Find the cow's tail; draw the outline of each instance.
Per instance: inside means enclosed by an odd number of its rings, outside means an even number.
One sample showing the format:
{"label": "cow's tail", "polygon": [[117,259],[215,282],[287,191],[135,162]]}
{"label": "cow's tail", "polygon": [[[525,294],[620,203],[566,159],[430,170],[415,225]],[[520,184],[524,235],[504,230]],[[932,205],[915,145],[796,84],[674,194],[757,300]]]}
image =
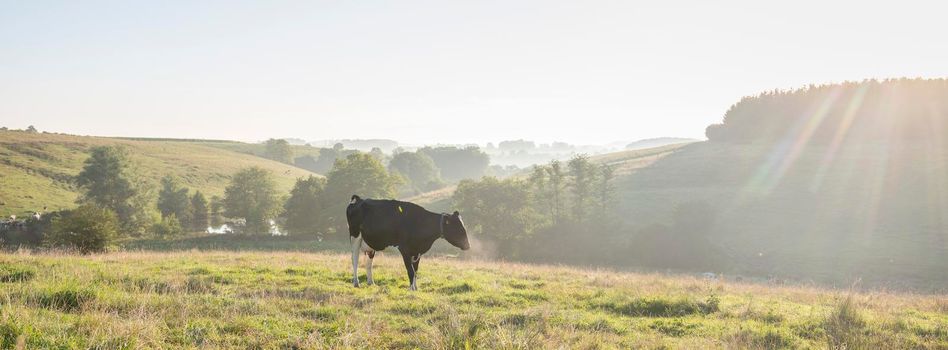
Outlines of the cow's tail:
{"label": "cow's tail", "polygon": [[349,204],[346,210],[347,221],[351,238],[359,237],[361,232],[364,215],[364,210],[363,206],[364,202],[359,196],[353,195]]}

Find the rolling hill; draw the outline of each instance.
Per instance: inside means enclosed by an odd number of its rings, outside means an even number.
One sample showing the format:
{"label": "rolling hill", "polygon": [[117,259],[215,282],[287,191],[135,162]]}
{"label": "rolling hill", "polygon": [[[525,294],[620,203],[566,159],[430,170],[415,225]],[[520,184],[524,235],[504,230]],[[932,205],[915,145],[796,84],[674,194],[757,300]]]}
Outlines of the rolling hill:
{"label": "rolling hill", "polygon": [[669,137],[660,137],[658,138],[653,138],[638,140],[625,145],[625,149],[633,150],[651,148],[659,147],[668,145],[695,142],[700,140],[687,138]]}
{"label": "rolling hill", "polygon": [[289,192],[296,178],[311,175],[309,171],[249,154],[261,146],[236,142],[216,141],[153,139],[128,139],[10,131],[0,131],[0,215],[21,215],[28,212],[40,210],[45,206],[52,210],[71,207],[79,194],[71,179],[79,173],[90,149],[95,146],[110,145],[120,145],[128,148],[134,161],[138,164],[136,170],[144,180],[157,184],[159,179],[168,174],[176,176],[188,187],[204,192],[208,196],[222,194],[231,174],[244,167],[257,166],[270,170],[274,175],[280,190]]}
{"label": "rolling hill", "polygon": [[745,99],[728,111],[723,123],[708,128],[709,141],[689,144],[617,180],[623,222],[640,230],[654,224],[674,226],[683,207],[700,208],[687,214],[706,218],[697,227],[701,238],[686,244],[710,246],[723,264],[704,268],[766,276],[770,275],[845,285],[858,280],[876,285],[897,286],[905,284],[942,290],[948,287],[948,151],[948,80],[902,80],[828,85],[762,95]]}
{"label": "rolling hill", "polygon": [[[637,169],[648,166],[663,157],[671,154],[676,150],[689,144],[687,142],[651,148],[628,150],[598,155],[590,157],[591,162],[599,164],[607,164],[615,166],[617,176],[626,175]],[[457,186],[449,186],[440,189],[420,194],[404,199],[424,206],[430,210],[449,212],[454,210],[451,206],[451,199]],[[514,177],[525,178],[529,172],[529,168]]]}

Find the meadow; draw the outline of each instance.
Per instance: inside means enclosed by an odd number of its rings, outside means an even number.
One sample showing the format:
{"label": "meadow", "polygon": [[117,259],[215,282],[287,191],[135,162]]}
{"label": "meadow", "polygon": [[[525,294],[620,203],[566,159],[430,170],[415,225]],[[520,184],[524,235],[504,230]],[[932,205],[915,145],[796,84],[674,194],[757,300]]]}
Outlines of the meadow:
{"label": "meadow", "polygon": [[[0,254],[0,348],[126,348],[244,348],[269,349],[377,348],[467,349],[606,348],[948,348],[948,296],[874,291],[831,290],[808,286],[778,286],[682,275],[627,273],[607,270],[467,260],[446,256],[422,258],[418,292],[409,292],[401,258],[391,250],[377,257],[374,286],[363,286],[352,288],[349,255],[331,251],[269,251],[177,250],[165,251],[132,250],[85,256],[58,253],[20,252]],[[285,242],[274,245],[274,249],[291,245]]]}
{"label": "meadow", "polygon": [[[79,193],[73,179],[81,170],[91,148],[98,146],[122,146],[127,148],[135,165],[135,170],[142,180],[155,186],[164,175],[173,175],[187,187],[204,192],[205,196],[222,195],[231,175],[244,167],[257,166],[269,170],[273,175],[278,188],[288,193],[297,178],[314,174],[306,170],[253,155],[263,145],[234,142],[204,142],[197,140],[151,139],[128,139],[10,131],[0,131],[0,216],[23,215],[46,208],[55,210],[72,208]],[[294,151],[302,152],[299,146]]]}

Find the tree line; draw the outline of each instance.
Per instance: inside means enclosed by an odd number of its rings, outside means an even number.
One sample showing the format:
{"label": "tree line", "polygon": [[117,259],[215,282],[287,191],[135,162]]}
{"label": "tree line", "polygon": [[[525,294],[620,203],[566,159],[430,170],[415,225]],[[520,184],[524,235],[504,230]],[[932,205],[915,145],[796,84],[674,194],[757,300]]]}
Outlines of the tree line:
{"label": "tree line", "polygon": [[92,149],[75,181],[82,193],[77,202],[78,208],[50,213],[28,223],[27,229],[0,233],[0,243],[7,245],[43,245],[73,249],[83,252],[101,251],[108,248],[115,238],[122,236],[142,236],[169,237],[187,232],[204,231],[210,226],[217,226],[227,222],[240,234],[269,234],[275,222],[290,234],[316,234],[339,231],[345,226],[344,208],[353,192],[376,198],[393,198],[402,178],[390,173],[376,157],[366,153],[354,153],[336,161],[326,177],[311,176],[298,179],[290,193],[280,193],[271,171],[258,167],[248,167],[232,175],[223,196],[207,198],[200,190],[192,192],[173,176],[163,177],[158,186],[151,185],[135,172],[135,165],[127,150],[120,146],[100,146]]}
{"label": "tree line", "polygon": [[722,123],[710,125],[706,130],[706,135],[711,142],[744,143],[762,142],[766,143],[804,141],[817,145],[839,144],[847,139],[873,142],[898,141],[927,142],[942,148],[946,143],[940,141],[948,131],[948,79],[903,79],[871,80],[823,85],[812,85],[796,90],[775,90],[744,98],[734,105],[726,112]]}
{"label": "tree line", "polygon": [[[318,235],[330,239],[346,240],[345,207],[353,193],[368,198],[395,198],[406,177],[417,183],[439,180],[424,152],[399,152],[392,157],[388,169],[374,154],[354,153],[336,161],[325,177],[312,175],[298,179],[288,193],[278,190],[273,173],[258,167],[248,167],[232,175],[222,195],[208,198],[200,191],[191,191],[178,179],[166,175],[157,186],[151,186],[134,172],[135,166],[124,147],[104,146],[93,148],[75,182],[83,192],[75,209],[51,213],[29,224],[26,231],[0,232],[0,242],[9,245],[42,245],[91,252],[105,250],[119,237],[171,237],[188,232],[198,232],[227,223],[237,235],[270,235],[275,225],[288,235]],[[661,267],[706,267],[716,261],[704,234],[714,221],[714,208],[705,203],[685,203],[676,208],[671,224],[655,223],[631,227],[619,220],[621,204],[616,192],[615,170],[612,166],[594,163],[584,154],[565,161],[557,161],[535,166],[527,173],[503,179],[491,176],[460,181],[451,199],[451,206],[461,212],[470,235],[487,252],[501,258],[530,261],[583,263],[634,264]],[[406,166],[418,162],[427,166]]]}
{"label": "tree line", "polygon": [[[408,152],[401,148],[395,148],[390,156],[376,146],[366,153],[377,159],[391,172],[402,178],[397,193],[402,196],[409,196],[442,188],[449,184],[465,179],[479,178],[490,172],[496,175],[506,176],[520,170],[517,168],[490,166],[490,157],[476,146],[461,147],[449,146],[428,147]],[[285,139],[270,139],[264,142],[263,157],[302,168],[318,174],[326,174],[332,170],[338,160],[360,152],[353,149],[346,149],[342,143],[337,143],[330,148],[318,148],[318,155],[307,154],[294,157],[291,145]]]}
{"label": "tree line", "polygon": [[552,160],[549,164],[534,166],[528,177],[501,179],[486,176],[480,180],[465,180],[460,182],[452,199],[455,206],[465,217],[469,232],[479,239],[487,242],[501,257],[529,259],[547,256],[562,256],[578,250],[589,251],[591,246],[597,242],[596,233],[615,224],[617,210],[614,187],[615,168],[609,165],[592,163],[586,155],[578,155],[566,162]]}

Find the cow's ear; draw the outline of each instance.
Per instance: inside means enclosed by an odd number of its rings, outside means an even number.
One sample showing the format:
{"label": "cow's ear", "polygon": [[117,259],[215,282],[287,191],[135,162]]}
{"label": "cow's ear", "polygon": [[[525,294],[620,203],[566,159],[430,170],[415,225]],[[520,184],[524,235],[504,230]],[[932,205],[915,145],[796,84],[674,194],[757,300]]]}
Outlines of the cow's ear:
{"label": "cow's ear", "polygon": [[458,211],[454,211],[453,215],[454,217],[458,217],[459,216],[459,212]]}

